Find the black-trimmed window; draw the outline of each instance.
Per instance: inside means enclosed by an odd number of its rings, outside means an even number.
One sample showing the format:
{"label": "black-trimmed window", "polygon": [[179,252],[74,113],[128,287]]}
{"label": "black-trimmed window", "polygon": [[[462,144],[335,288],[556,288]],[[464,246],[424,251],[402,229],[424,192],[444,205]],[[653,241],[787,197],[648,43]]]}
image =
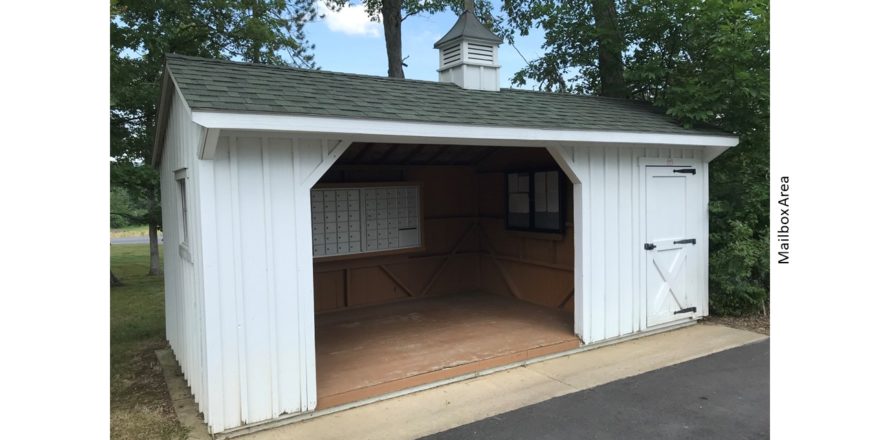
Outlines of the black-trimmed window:
{"label": "black-trimmed window", "polygon": [[527,171],[507,173],[506,185],[507,189],[506,212],[506,229],[542,232],[560,233],[564,231],[564,210],[563,191],[564,185],[562,174],[559,170],[543,170],[539,171]]}

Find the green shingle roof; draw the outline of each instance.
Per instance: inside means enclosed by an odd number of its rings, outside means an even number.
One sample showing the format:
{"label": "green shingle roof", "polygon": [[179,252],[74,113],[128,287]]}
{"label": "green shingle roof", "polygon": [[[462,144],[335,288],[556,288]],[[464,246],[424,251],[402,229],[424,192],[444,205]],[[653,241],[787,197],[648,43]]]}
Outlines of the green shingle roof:
{"label": "green shingle roof", "polygon": [[185,100],[193,110],[269,113],[351,118],[492,126],[643,132],[675,134],[705,134],[728,135],[719,131],[685,128],[650,105],[620,99],[505,89],[498,91],[465,90],[451,83],[399,79],[208,59],[169,54],[166,63]]}

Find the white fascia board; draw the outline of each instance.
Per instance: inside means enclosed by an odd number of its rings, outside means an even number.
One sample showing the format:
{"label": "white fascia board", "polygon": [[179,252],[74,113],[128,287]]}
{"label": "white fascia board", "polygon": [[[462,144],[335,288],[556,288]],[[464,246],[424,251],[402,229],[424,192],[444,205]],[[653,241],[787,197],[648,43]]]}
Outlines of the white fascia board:
{"label": "white fascia board", "polygon": [[587,130],[549,129],[522,127],[503,127],[361,119],[268,114],[197,111],[193,111],[192,116],[195,123],[210,129],[272,131],[341,136],[359,141],[434,142],[465,145],[524,146],[544,146],[548,143],[568,143],[641,144],[713,147],[725,149],[739,144],[738,136],[696,135]]}

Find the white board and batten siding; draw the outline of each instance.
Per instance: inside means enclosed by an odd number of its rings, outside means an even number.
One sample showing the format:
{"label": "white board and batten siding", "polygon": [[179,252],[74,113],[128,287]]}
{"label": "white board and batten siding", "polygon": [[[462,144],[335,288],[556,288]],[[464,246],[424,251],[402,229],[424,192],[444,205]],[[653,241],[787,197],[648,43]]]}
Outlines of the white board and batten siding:
{"label": "white board and batten siding", "polygon": [[[216,433],[247,424],[314,409],[317,404],[315,358],[310,188],[350,143],[334,140],[288,136],[224,133],[218,138],[214,160],[197,159],[208,131],[192,122],[190,110],[175,92],[160,166],[165,250],[166,332],[171,346],[210,430]],[[175,175],[187,174],[188,246],[180,251],[180,197]]]}
{"label": "white board and batten siding", "polygon": [[663,159],[672,166],[683,162],[695,164],[697,175],[702,180],[700,198],[702,206],[694,207],[702,212],[702,226],[693,255],[701,263],[700,288],[696,295],[697,316],[706,316],[708,309],[708,167],[699,148],[665,148],[655,147],[610,145],[606,146],[563,146],[547,148],[573,182],[575,247],[575,308],[575,331],[587,344],[616,338],[651,329],[647,326],[645,283],[643,275],[645,271],[644,244],[641,194],[644,190],[642,172],[644,158]]}
{"label": "white board and batten siding", "polygon": [[[200,231],[199,193],[200,180],[196,168],[196,151],[204,129],[192,122],[190,109],[177,93],[173,94],[161,165],[160,165],[163,225],[166,331],[166,336],[195,398],[202,409],[206,404],[208,387],[206,370],[207,352],[204,321],[205,303],[199,273],[202,269],[193,263],[200,261],[201,238]],[[185,178],[187,213],[187,244],[183,245],[180,189],[177,178]]]}
{"label": "white board and batten siding", "polygon": [[208,200],[202,208],[206,238],[204,245],[205,285],[210,300],[207,329],[211,339],[216,339],[217,364],[223,366],[212,381],[212,401],[218,405],[210,413],[212,431],[217,432],[247,424],[314,409],[317,404],[314,334],[313,280],[310,189],[348,144],[338,140],[233,133],[219,136],[214,160],[201,162],[203,191],[201,196]]}

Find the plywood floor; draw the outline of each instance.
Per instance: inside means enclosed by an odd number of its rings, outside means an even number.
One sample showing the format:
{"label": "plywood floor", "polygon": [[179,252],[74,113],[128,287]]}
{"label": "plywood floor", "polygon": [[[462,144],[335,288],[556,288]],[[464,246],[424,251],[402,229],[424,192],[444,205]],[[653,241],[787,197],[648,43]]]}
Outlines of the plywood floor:
{"label": "plywood floor", "polygon": [[495,295],[471,294],[428,298],[324,314],[316,316],[316,340],[318,408],[326,408],[551,353],[572,349],[579,346],[579,341],[573,332],[573,314]]}

